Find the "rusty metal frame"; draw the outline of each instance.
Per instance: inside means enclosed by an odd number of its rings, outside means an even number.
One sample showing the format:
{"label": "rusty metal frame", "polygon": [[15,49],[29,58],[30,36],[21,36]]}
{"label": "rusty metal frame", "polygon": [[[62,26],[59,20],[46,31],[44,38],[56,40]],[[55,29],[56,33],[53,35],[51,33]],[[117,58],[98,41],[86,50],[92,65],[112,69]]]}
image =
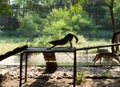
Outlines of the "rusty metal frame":
{"label": "rusty metal frame", "polygon": [[[23,64],[23,58],[25,58],[25,83],[27,80],[27,70],[28,62],[27,64],[28,60],[28,54],[31,53],[35,53],[48,52],[73,52],[74,54],[74,65],[72,66],[74,66],[73,70],[74,68],[73,73],[73,87],[75,87],[76,77],[76,48],[71,48],[71,49],[67,47],[68,48],[64,47],[63,47],[62,51],[61,49],[59,50],[54,49],[56,50],[52,49],[54,50],[28,50],[33,48],[29,48],[25,50],[25,51],[20,54],[20,76],[19,87],[22,87],[22,77],[23,79],[22,74],[22,70],[23,66],[22,68]],[[34,47],[38,49],[40,47]],[[57,49],[59,49],[58,47]],[[42,46],[42,48],[43,48],[43,47]],[[46,48],[45,47],[45,49],[46,49]],[[64,51],[64,49],[65,49],[65,50]]]}

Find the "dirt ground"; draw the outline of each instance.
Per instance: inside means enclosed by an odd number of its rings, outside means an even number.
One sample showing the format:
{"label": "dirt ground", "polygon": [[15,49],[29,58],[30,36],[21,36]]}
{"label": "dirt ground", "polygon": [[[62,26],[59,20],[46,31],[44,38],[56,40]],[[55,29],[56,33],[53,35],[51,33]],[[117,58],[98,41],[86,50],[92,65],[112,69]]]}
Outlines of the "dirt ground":
{"label": "dirt ground", "polygon": [[[29,77],[27,82],[22,84],[22,87],[73,87],[72,83],[72,79],[64,79],[66,78],[62,79],[57,80],[59,79],[55,80],[57,79],[50,80],[52,79],[45,81],[44,80],[44,84],[40,82],[42,81],[39,79],[30,79]],[[82,83],[80,84],[82,85],[76,84],[76,87],[120,87],[120,79],[115,80],[111,79],[99,79],[101,80],[97,79],[98,80],[87,79],[87,81]],[[19,87],[19,79],[16,79],[12,80],[8,80],[3,82],[1,87]]]}
{"label": "dirt ground", "polygon": [[[68,68],[64,67],[60,68],[54,72],[50,73],[47,73],[43,74],[44,70],[44,68],[38,67],[29,67],[28,69],[27,82],[24,82],[24,77],[22,83],[22,87],[73,87],[73,74],[72,67],[66,67]],[[76,87],[120,87],[120,79],[85,79],[87,80],[80,83],[82,84],[78,83],[76,85]],[[15,67],[13,67],[8,69],[9,73],[7,73],[6,77],[7,77],[0,85],[1,85],[0,87],[19,87],[19,70],[18,66],[17,68]],[[23,74],[24,76],[24,71]]]}
{"label": "dirt ground", "polygon": [[[30,66],[28,67],[27,82],[24,82],[24,77],[23,79],[22,82],[22,87],[73,87],[73,67],[58,67],[58,68],[55,72],[51,73],[42,74],[44,73],[45,67],[37,66]],[[19,87],[19,65],[14,67],[12,66],[7,67],[1,66],[0,67],[0,73],[3,70],[7,71],[6,72],[4,80],[0,83],[0,87]],[[86,80],[80,83],[81,82],[76,83],[76,87],[120,87],[120,78],[114,79],[91,79],[86,78]],[[106,75],[116,77],[120,77],[120,67],[118,66],[116,67],[102,67],[94,68],[86,67],[88,68],[82,67],[82,69],[78,67],[78,70],[81,71],[84,69],[86,70],[83,75],[88,76],[101,76]],[[64,62],[69,62],[73,61],[72,55],[68,54],[64,54],[65,58],[61,60],[61,57],[64,58],[60,55],[56,55],[59,56],[60,56],[60,58],[57,59],[57,61]],[[78,61],[86,61],[87,57],[88,57],[87,55],[78,55]],[[32,60],[33,63],[35,60],[35,64],[41,56],[42,55],[37,56],[34,56]],[[9,60],[9,63],[4,60],[1,64],[6,64],[6,65],[10,63],[10,64],[15,61],[11,61],[11,58],[7,59],[8,62]],[[89,53],[89,58],[89,59],[93,60],[92,59],[94,55],[90,55]],[[13,58],[19,63],[19,58],[15,58],[17,57]],[[25,73],[24,71],[25,69],[23,68],[23,78]],[[45,60],[41,60],[42,62]],[[29,62],[31,62],[30,60]]]}

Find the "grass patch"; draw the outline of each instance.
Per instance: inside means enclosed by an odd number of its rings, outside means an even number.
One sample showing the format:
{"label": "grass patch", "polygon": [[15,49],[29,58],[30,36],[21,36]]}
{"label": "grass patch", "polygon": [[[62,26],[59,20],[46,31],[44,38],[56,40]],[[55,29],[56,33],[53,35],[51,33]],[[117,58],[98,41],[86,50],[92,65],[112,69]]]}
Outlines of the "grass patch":
{"label": "grass patch", "polygon": [[87,80],[85,77],[84,72],[85,74],[85,69],[80,70],[77,74],[76,81],[77,84],[81,84],[81,82],[86,82]]}
{"label": "grass patch", "polygon": [[[17,47],[25,45],[31,46],[29,45],[35,46],[36,42],[34,40],[30,41],[29,42],[30,38],[31,37],[19,37],[21,36],[17,34],[19,33],[15,31],[5,31],[2,33],[0,33],[0,54],[4,54],[5,52],[10,51]],[[84,47],[97,46],[102,45],[111,44],[111,42],[110,38],[108,38],[111,34],[111,32],[109,36],[108,34],[110,33],[107,31],[106,30],[107,35],[106,37],[104,32],[98,32],[98,34],[95,34],[97,35],[93,37],[95,38],[90,37],[88,38],[84,37],[86,34],[86,37],[88,32],[82,32],[85,33],[80,35],[83,35],[83,37],[79,37],[79,43],[77,43],[73,44],[75,47],[80,48]],[[99,37],[100,35],[104,37],[104,39]],[[90,51],[94,52],[94,50],[92,51],[91,49]],[[49,42],[48,40],[47,42]],[[74,43],[74,41],[72,42]]]}
{"label": "grass patch", "polygon": [[[2,54],[15,48],[20,46],[27,45],[25,44],[29,45],[29,43],[35,45],[32,43],[36,43],[34,41],[32,42],[28,42],[26,41],[30,38],[16,37],[10,37],[6,36],[8,37],[3,36],[3,38],[1,35],[0,44],[0,54]],[[86,44],[82,43],[84,44],[80,44],[75,47],[79,48],[84,47],[96,46],[110,44],[110,40],[98,39],[100,40],[95,39],[97,40],[91,41],[87,40]]]}
{"label": "grass patch", "polygon": [[59,61],[58,66],[73,66],[73,62],[60,62]]}
{"label": "grass patch", "polygon": [[12,37],[7,37],[3,36],[5,37],[1,37],[0,42],[0,54],[3,54],[16,48],[17,47],[18,47],[28,44],[26,43],[27,39],[28,38],[24,38]]}

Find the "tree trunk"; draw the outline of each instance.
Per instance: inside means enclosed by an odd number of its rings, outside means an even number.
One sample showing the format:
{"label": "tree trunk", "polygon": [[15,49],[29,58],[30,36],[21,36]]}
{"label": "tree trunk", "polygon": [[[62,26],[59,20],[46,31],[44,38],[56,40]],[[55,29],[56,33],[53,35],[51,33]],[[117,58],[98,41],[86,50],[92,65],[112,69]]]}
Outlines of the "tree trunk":
{"label": "tree trunk", "polygon": [[56,58],[55,56],[55,53],[53,52],[43,52],[44,58],[46,62],[46,71],[49,72],[57,70],[57,66],[58,68]]}
{"label": "tree trunk", "polygon": [[116,30],[114,18],[113,7],[111,7],[113,6],[109,7],[110,11],[111,21],[112,19],[112,24],[113,34],[116,33]]}

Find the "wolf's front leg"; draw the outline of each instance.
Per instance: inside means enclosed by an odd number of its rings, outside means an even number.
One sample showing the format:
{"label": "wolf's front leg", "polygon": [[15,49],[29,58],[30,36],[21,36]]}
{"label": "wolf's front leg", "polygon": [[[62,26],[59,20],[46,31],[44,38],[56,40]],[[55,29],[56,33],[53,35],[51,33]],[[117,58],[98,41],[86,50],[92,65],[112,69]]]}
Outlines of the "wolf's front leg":
{"label": "wolf's front leg", "polygon": [[72,46],[72,42],[70,41],[69,40],[70,46],[70,48],[74,47]]}

